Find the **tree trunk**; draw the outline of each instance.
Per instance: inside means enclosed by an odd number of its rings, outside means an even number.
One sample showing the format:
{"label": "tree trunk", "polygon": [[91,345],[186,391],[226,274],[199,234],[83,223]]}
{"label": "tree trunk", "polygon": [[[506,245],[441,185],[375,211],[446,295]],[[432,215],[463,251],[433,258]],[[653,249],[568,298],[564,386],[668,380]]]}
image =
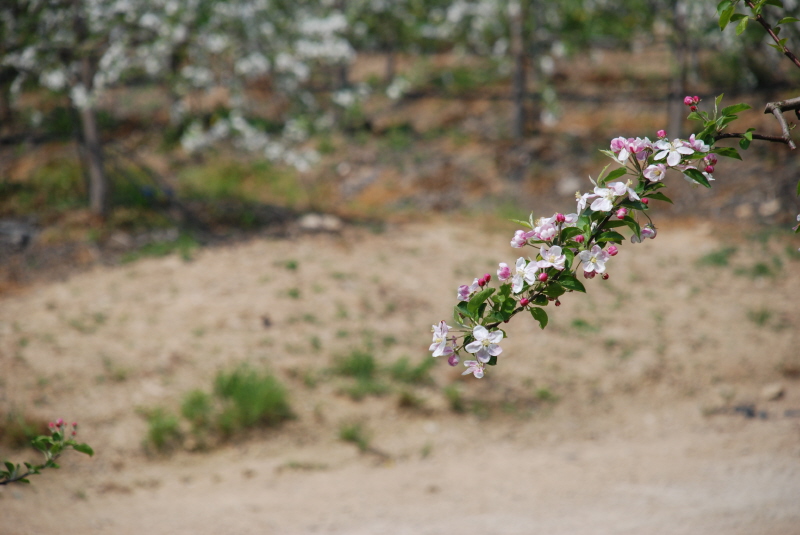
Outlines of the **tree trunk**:
{"label": "tree trunk", "polygon": [[[104,220],[109,214],[111,206],[111,185],[105,172],[103,164],[103,152],[95,110],[91,102],[79,109],[83,138],[85,146],[85,161],[88,166],[89,184],[89,199],[91,212]],[[81,77],[84,87],[91,93],[94,69],[89,58],[82,58],[81,63]]]}
{"label": "tree trunk", "polygon": [[683,0],[676,0],[673,7],[674,16],[672,46],[674,64],[669,87],[668,116],[668,128],[667,133],[670,139],[681,138],[685,117],[688,113],[688,109],[683,103],[683,98],[686,94],[686,85],[688,65],[688,38],[685,21],[685,6]]}
{"label": "tree trunk", "polygon": [[511,33],[511,52],[514,62],[514,71],[512,89],[513,110],[512,115],[512,138],[516,141],[522,141],[525,135],[526,115],[525,101],[527,94],[527,85],[526,58],[524,38],[524,24],[527,13],[527,0],[515,0],[509,4],[508,10]]}

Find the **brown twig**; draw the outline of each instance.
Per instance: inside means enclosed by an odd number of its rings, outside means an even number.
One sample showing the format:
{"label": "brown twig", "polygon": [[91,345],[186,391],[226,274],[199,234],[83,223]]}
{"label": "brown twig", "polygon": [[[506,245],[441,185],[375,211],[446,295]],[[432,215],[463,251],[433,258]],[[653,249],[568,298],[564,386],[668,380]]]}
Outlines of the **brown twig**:
{"label": "brown twig", "polygon": [[[780,40],[769,23],[764,19],[760,13],[755,14],[755,19],[767,32],[781,49],[784,55],[788,57],[799,69],[800,67],[800,60],[786,46],[781,44]],[[746,4],[755,12],[755,6],[751,0],[746,0]]]}

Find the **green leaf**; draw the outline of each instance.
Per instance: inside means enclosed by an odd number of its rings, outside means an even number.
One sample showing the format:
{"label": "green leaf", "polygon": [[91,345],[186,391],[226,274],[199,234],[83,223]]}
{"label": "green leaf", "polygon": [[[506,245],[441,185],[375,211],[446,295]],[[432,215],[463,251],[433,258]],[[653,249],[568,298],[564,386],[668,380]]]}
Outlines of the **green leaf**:
{"label": "green leaf", "polygon": [[720,30],[724,30],[730,21],[730,19],[733,14],[735,7],[734,5],[731,5],[726,8],[720,13],[719,24]]}
{"label": "green leaf", "polygon": [[600,234],[596,239],[597,243],[604,242],[613,242],[620,243],[624,241],[624,237],[620,234],[614,231],[607,231]]}
{"label": "green leaf", "polygon": [[725,93],[722,93],[715,98],[715,107],[719,106],[723,98],[724,94]]}
{"label": "green leaf", "polygon": [[531,301],[532,304],[540,306],[547,306],[548,302],[548,300],[546,296],[542,294],[537,294]]}
{"label": "green leaf", "polygon": [[565,289],[586,293],[584,285],[571,274],[563,274],[559,278],[559,282]]}
{"label": "green leaf", "polygon": [[742,160],[742,159],[738,152],[735,148],[727,147],[717,147],[710,152],[731,158]]}
{"label": "green leaf", "polygon": [[615,228],[625,226],[625,223],[621,220],[611,220],[607,222],[606,222],[604,226],[604,228],[610,229],[611,228]]}
{"label": "green leaf", "polygon": [[625,224],[632,230],[637,237],[641,238],[641,231],[640,226],[636,220],[629,216],[626,216],[624,219]]}
{"label": "green leaf", "polygon": [[772,5],[777,7],[784,8],[783,2],[780,0],[766,0],[765,4],[768,5]]}
{"label": "green leaf", "polygon": [[659,200],[671,203],[673,203],[673,201],[668,197],[664,194],[660,192],[653,192],[655,193],[650,193],[646,196],[647,198]]}
{"label": "green leaf", "polygon": [[647,210],[648,206],[640,201],[625,200],[619,204],[621,206],[636,210],[641,210],[639,211]]}
{"label": "green leaf", "polygon": [[613,180],[619,178],[623,176],[627,173],[627,169],[625,167],[621,167],[611,172],[603,179],[603,183],[607,183],[608,181]]}
{"label": "green leaf", "polygon": [[510,221],[514,222],[523,226],[530,229],[531,228],[533,228],[530,224],[529,222],[515,219],[510,219]]}
{"label": "green leaf", "polygon": [[9,472],[14,472],[16,469],[15,465],[12,463],[8,461],[5,461],[4,463],[6,467]]}
{"label": "green leaf", "polygon": [[555,298],[559,297],[567,291],[557,282],[553,282],[548,284],[546,288],[541,292],[550,297]]}
{"label": "green leaf", "polygon": [[800,19],[795,18],[790,16],[791,17],[785,17],[781,19],[777,22],[778,25],[786,23],[800,22]]}
{"label": "green leaf", "polygon": [[717,13],[720,13],[729,7],[733,5],[733,0],[721,0],[718,4],[716,8]]}
{"label": "green leaf", "polygon": [[741,35],[745,30],[747,26],[749,19],[750,18],[744,18],[739,21],[739,22],[736,27],[736,35]]}
{"label": "green leaf", "polygon": [[460,316],[467,318],[473,317],[468,308],[467,303],[463,301],[459,303],[454,307],[454,319],[457,323],[462,324],[464,323]]}
{"label": "green leaf", "polygon": [[535,320],[539,322],[541,330],[545,328],[548,322],[548,316],[545,310],[541,308],[532,307],[530,310],[531,314]]}
{"label": "green leaf", "polygon": [[577,235],[582,234],[582,230],[576,227],[568,227],[563,229],[562,230],[560,235],[563,242]]}
{"label": "green leaf", "polygon": [[696,112],[691,112],[688,116],[687,118],[690,120],[697,120],[702,121],[704,120],[702,116]]}
{"label": "green leaf", "polygon": [[749,146],[751,142],[748,138],[743,138],[739,140],[739,146],[744,150],[748,149]]}
{"label": "green leaf", "polygon": [[799,181],[797,186],[796,193],[797,196],[800,196],[800,181]]}
{"label": "green leaf", "polygon": [[[574,261],[574,253],[572,249],[568,248],[564,249],[562,249],[562,252],[565,256],[565,267],[566,269],[570,269]],[[799,186],[800,188],[800,183]]]}
{"label": "green leaf", "polygon": [[490,356],[490,358],[488,362],[486,364],[490,366],[495,366],[497,363],[497,356]]}
{"label": "green leaf", "polygon": [[93,457],[94,452],[93,450],[89,445],[84,443],[79,443],[81,444],[74,444],[73,447],[74,450],[88,455]]}
{"label": "green leaf", "polygon": [[740,103],[723,108],[720,112],[724,115],[733,115],[742,111],[747,110],[753,108],[749,105],[744,103]]}
{"label": "green leaf", "polygon": [[684,174],[696,182],[708,188],[712,188],[710,184],[704,175],[699,171],[695,169],[685,169]]}
{"label": "green leaf", "polygon": [[747,18],[747,15],[739,13],[735,13],[735,14],[731,16],[731,22],[733,22],[738,21],[742,19]]}
{"label": "green leaf", "polygon": [[485,288],[474,295],[470,300],[468,304],[468,309],[470,313],[470,316],[474,316],[478,312],[481,305],[495,292],[495,288]]}

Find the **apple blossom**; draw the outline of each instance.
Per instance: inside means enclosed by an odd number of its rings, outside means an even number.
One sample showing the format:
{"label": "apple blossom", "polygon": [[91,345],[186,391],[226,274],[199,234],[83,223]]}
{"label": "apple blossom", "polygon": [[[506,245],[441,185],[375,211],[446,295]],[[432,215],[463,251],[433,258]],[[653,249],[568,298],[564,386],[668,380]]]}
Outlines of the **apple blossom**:
{"label": "apple blossom", "polygon": [[666,131],[662,129],[657,131],[657,137],[660,138],[666,138],[667,136]]}
{"label": "apple blossom", "polygon": [[511,246],[515,248],[521,248],[527,244],[529,238],[534,237],[535,233],[534,231],[530,231],[516,230],[514,236],[511,241]]}
{"label": "apple blossom", "polygon": [[540,250],[540,254],[543,259],[536,262],[536,267],[543,268],[554,267],[555,269],[562,270],[565,268],[565,264],[566,256],[562,252],[562,248],[559,246],[555,246],[548,248],[544,245]]}
{"label": "apple blossom", "polygon": [[668,166],[673,167],[679,164],[683,155],[693,154],[693,150],[685,145],[684,142],[679,139],[675,139],[671,142],[664,140],[659,140],[656,144],[656,148],[661,149],[654,157],[655,160],[660,160],[666,157]]}
{"label": "apple blossom", "polygon": [[592,203],[590,207],[593,211],[607,212],[613,209],[614,203],[616,199],[616,194],[613,189],[605,188],[595,187],[593,197],[597,197]]}
{"label": "apple blossom", "polygon": [[498,345],[503,338],[503,332],[498,330],[490,332],[482,325],[476,325],[473,330],[474,341],[466,346],[465,350],[470,353],[475,354],[478,360],[483,363],[487,362],[494,356],[499,356],[502,352],[502,348]]}
{"label": "apple blossom", "polygon": [[429,347],[429,351],[432,351],[432,356],[436,357],[444,355],[449,355],[453,353],[453,348],[449,346],[447,337],[450,328],[443,319],[438,325],[432,325],[433,338],[431,346]]}
{"label": "apple blossom", "polygon": [[515,294],[520,293],[523,289],[524,283],[533,284],[536,280],[537,265],[533,262],[527,263],[524,258],[520,257],[516,262],[512,282],[512,289]]}
{"label": "apple blossom", "polygon": [[585,250],[580,252],[578,256],[584,264],[584,272],[590,272],[603,273],[605,270],[605,264],[610,257],[609,253],[605,251],[598,245],[594,245],[591,250]]}
{"label": "apple blossom", "polygon": [[459,286],[458,291],[458,296],[459,300],[464,301],[468,300],[473,294],[477,292],[480,288],[479,280],[476,277],[473,282],[470,286],[464,285]]}
{"label": "apple blossom", "polygon": [[616,256],[618,253],[618,248],[614,245],[610,245],[607,249],[607,253],[611,256]]}
{"label": "apple blossom", "polygon": [[663,164],[653,164],[644,169],[643,176],[652,182],[658,182],[662,180],[665,176],[666,170],[666,166]]}
{"label": "apple blossom", "polygon": [[511,271],[509,266],[505,263],[500,263],[497,271],[498,279],[504,282],[511,277]]}
{"label": "apple blossom", "polygon": [[474,377],[479,379],[484,376],[484,372],[485,366],[482,362],[472,360],[468,360],[463,363],[468,369],[461,374],[463,375],[467,375],[471,373],[475,376]]}

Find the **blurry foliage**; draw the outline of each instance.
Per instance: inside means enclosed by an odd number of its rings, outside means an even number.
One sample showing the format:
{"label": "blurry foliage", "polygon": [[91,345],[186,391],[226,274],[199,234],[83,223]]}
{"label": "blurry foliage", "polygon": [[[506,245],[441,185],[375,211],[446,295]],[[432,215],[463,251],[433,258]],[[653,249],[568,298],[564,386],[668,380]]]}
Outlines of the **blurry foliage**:
{"label": "blurry foliage", "polygon": [[46,434],[48,430],[48,425],[46,421],[32,417],[23,411],[13,408],[4,414],[0,414],[0,446],[13,449],[20,449],[31,445],[31,440],[39,435]]}

